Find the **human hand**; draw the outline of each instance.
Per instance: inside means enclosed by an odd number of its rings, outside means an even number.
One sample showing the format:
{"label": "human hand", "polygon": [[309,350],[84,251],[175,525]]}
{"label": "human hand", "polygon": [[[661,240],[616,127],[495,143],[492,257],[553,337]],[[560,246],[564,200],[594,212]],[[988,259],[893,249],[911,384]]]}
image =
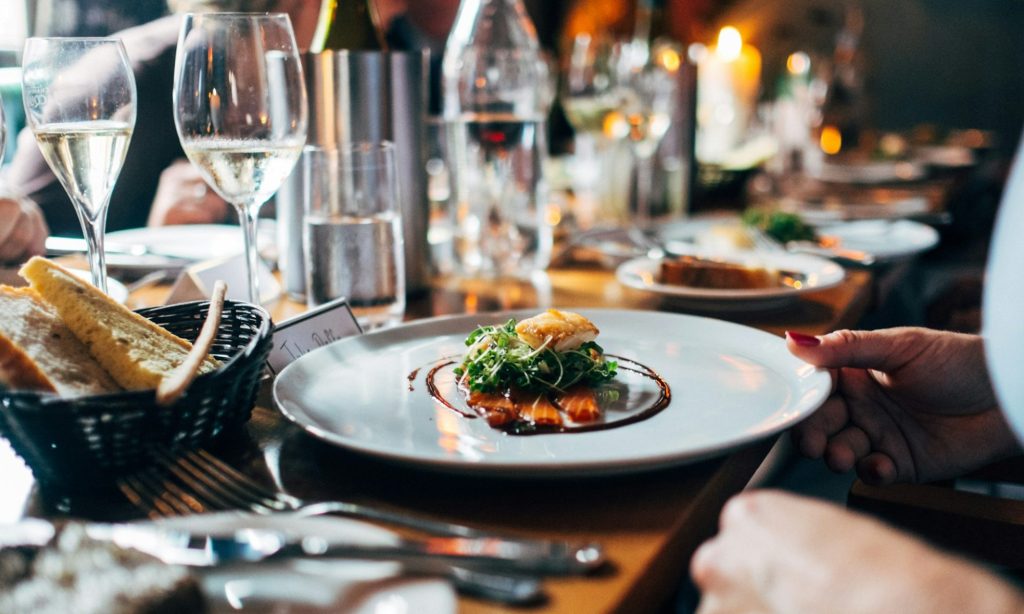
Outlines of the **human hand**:
{"label": "human hand", "polygon": [[752,491],[733,498],[722,511],[719,534],[700,547],[691,559],[691,574],[702,595],[698,614],[749,612],[819,612],[866,613],[885,612],[945,614],[970,611],[999,612],[1020,612],[1024,606],[1024,598],[1015,589],[978,567],[938,551],[921,542],[869,518],[826,503],[773,491]]}
{"label": "human hand", "polygon": [[816,413],[792,430],[793,442],[802,453],[815,459],[824,456],[829,467],[841,473],[856,467],[859,476],[868,483],[883,484],[898,481],[928,481],[957,476],[1014,453],[1020,453],[1020,447],[1000,411],[989,380],[981,337],[919,328],[896,328],[876,331],[840,331],[817,337],[787,332],[788,348],[793,354],[811,364],[832,369],[835,392]]}
{"label": "human hand", "polygon": [[0,197],[0,264],[19,264],[34,255],[42,255],[45,251],[45,241],[49,231],[42,213],[36,204],[30,200],[22,198]]}
{"label": "human hand", "polygon": [[218,195],[210,190],[197,169],[188,160],[178,160],[166,168],[161,174],[156,194],[150,211],[147,226],[190,224],[219,223],[226,219],[230,206]]}

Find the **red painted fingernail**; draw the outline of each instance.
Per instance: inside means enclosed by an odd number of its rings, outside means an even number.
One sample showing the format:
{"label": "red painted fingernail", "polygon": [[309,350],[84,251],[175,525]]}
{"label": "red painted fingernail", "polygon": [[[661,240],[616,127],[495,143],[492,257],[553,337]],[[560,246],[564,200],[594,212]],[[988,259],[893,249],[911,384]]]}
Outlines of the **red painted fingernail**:
{"label": "red painted fingernail", "polygon": [[796,345],[804,347],[815,347],[820,345],[821,339],[815,336],[805,334],[797,332],[786,331],[786,336],[796,344]]}

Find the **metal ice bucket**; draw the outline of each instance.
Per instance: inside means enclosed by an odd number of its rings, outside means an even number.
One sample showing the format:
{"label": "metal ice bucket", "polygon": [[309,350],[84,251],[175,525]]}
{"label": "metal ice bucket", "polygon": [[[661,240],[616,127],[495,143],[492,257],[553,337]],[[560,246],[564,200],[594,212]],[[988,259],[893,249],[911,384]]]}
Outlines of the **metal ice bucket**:
{"label": "metal ice bucket", "polygon": [[[400,183],[405,250],[407,293],[413,293],[426,287],[429,269],[427,235],[428,202],[426,193],[425,138],[428,98],[429,52],[358,52],[342,50],[303,55],[303,59],[309,106],[309,130],[307,143],[321,147],[342,147],[355,142],[388,140],[394,142]],[[305,295],[302,238],[304,190],[301,171],[291,175],[277,194],[277,207],[281,270],[285,289],[294,299]]]}

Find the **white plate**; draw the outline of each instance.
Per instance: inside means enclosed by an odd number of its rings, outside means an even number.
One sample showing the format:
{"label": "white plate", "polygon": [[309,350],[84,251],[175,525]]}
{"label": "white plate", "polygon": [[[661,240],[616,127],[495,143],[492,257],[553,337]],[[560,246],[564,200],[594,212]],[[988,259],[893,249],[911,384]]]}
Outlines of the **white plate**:
{"label": "white plate", "polygon": [[[939,243],[939,234],[934,228],[926,224],[909,220],[857,220],[831,223],[814,228],[819,236],[840,239],[839,246],[843,249],[863,252],[874,257],[876,263],[889,262],[912,256],[930,249]],[[742,224],[738,215],[697,217],[664,226],[660,233],[661,239],[671,252],[680,253],[695,246],[717,253],[738,251],[733,247],[726,244],[724,239],[712,232],[712,228],[718,226],[738,226]]]}
{"label": "white plate", "polygon": [[[175,258],[193,261],[200,261],[226,258],[244,252],[244,240],[241,228],[233,225],[219,224],[196,224],[137,228],[107,233],[105,241],[110,246],[127,247],[142,246],[149,253],[138,258],[140,268],[152,269],[152,264],[146,261],[146,255]],[[258,225],[258,245],[262,253],[275,245],[275,220],[261,219]],[[120,268],[130,268],[130,263],[117,260]]]}
{"label": "white plate", "polygon": [[889,262],[909,257],[928,250],[939,243],[939,233],[933,228],[925,224],[908,220],[865,220],[818,227],[818,232],[822,235],[832,236],[840,240],[842,248],[864,252],[873,255],[877,262]]}
{"label": "white plate", "polygon": [[[126,287],[120,282],[108,276],[108,294],[112,299],[121,304],[125,304],[129,297],[129,293]],[[21,287],[26,285],[25,280],[18,275],[16,269],[0,269],[0,283],[16,287]],[[91,283],[91,275],[88,271],[77,269],[67,269],[73,274],[83,280]]]}
{"label": "white plate", "polygon": [[853,162],[826,162],[815,172],[808,173],[818,180],[834,183],[869,184],[903,182],[920,180],[925,176],[926,170],[923,164],[917,161],[909,160],[873,160]]}
{"label": "white plate", "polygon": [[929,200],[924,196],[913,195],[894,197],[883,202],[856,202],[839,199],[829,199],[819,202],[804,201],[793,197],[786,197],[779,201],[783,209],[799,214],[810,225],[825,225],[841,221],[864,220],[890,220],[922,215],[928,213],[931,207]]}
{"label": "white plate", "polygon": [[[464,338],[477,326],[533,316],[536,310],[438,318],[346,339],[306,354],[281,372],[274,384],[274,399],[284,415],[318,438],[355,451],[422,468],[468,474],[543,477],[618,474],[692,462],[777,433],[810,415],[828,395],[831,385],[829,375],[789,355],[782,339],[754,329],[714,319],[656,312],[590,309],[581,311],[602,331],[598,340],[607,353],[640,362],[661,375],[671,388],[671,403],[649,419],[606,430],[521,436],[509,435],[489,427],[484,420],[464,417],[431,398],[423,381],[432,364],[465,352]],[[631,382],[628,396],[650,392]],[[629,382],[629,371],[618,376]],[[411,384],[408,377],[419,368]]]}
{"label": "white plate", "polygon": [[846,273],[841,266],[823,258],[809,255],[768,252],[708,252],[682,244],[672,247],[683,253],[774,269],[798,272],[807,277],[801,288],[782,286],[760,289],[721,289],[701,288],[675,284],[663,284],[658,281],[660,273],[660,260],[640,258],[625,262],[616,269],[616,277],[624,285],[672,299],[677,304],[705,311],[746,311],[776,308],[789,304],[805,294],[832,287],[842,282]]}
{"label": "white plate", "polygon": [[[201,572],[201,584],[213,613],[239,611],[231,604],[241,602],[246,612],[286,613],[315,611],[372,614],[383,612],[422,612],[434,614],[453,614],[457,609],[456,597],[450,584],[442,579],[400,577],[400,567],[396,563],[303,559],[294,559],[255,566],[210,568]],[[269,516],[233,513],[191,515],[157,521],[160,526],[229,537],[244,528],[263,528],[279,530],[296,537],[313,536],[326,539],[369,544],[388,544],[397,541],[397,535],[380,527],[353,520],[333,517],[300,517],[285,514]]]}

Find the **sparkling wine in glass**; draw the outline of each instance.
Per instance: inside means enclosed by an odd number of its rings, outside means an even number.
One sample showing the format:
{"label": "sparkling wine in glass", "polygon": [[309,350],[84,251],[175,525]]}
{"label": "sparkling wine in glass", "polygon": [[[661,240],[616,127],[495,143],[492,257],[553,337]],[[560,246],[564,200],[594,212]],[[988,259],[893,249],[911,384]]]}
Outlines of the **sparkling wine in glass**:
{"label": "sparkling wine in glass", "polygon": [[305,143],[307,130],[307,107],[303,76],[291,23],[286,14],[201,13],[185,15],[179,37],[176,58],[173,100],[176,127],[185,153],[214,190],[237,209],[244,230],[250,302],[260,304],[256,226],[259,209],[278,189],[291,172]]}
{"label": "sparkling wine in glass", "polygon": [[134,78],[124,47],[118,38],[29,38],[25,46],[22,77],[23,95],[27,121],[35,137],[42,154],[68,194],[78,214],[88,246],[88,256],[93,284],[105,292],[107,288],[103,242],[107,211],[111,194],[123,164],[135,123],[137,98]]}

